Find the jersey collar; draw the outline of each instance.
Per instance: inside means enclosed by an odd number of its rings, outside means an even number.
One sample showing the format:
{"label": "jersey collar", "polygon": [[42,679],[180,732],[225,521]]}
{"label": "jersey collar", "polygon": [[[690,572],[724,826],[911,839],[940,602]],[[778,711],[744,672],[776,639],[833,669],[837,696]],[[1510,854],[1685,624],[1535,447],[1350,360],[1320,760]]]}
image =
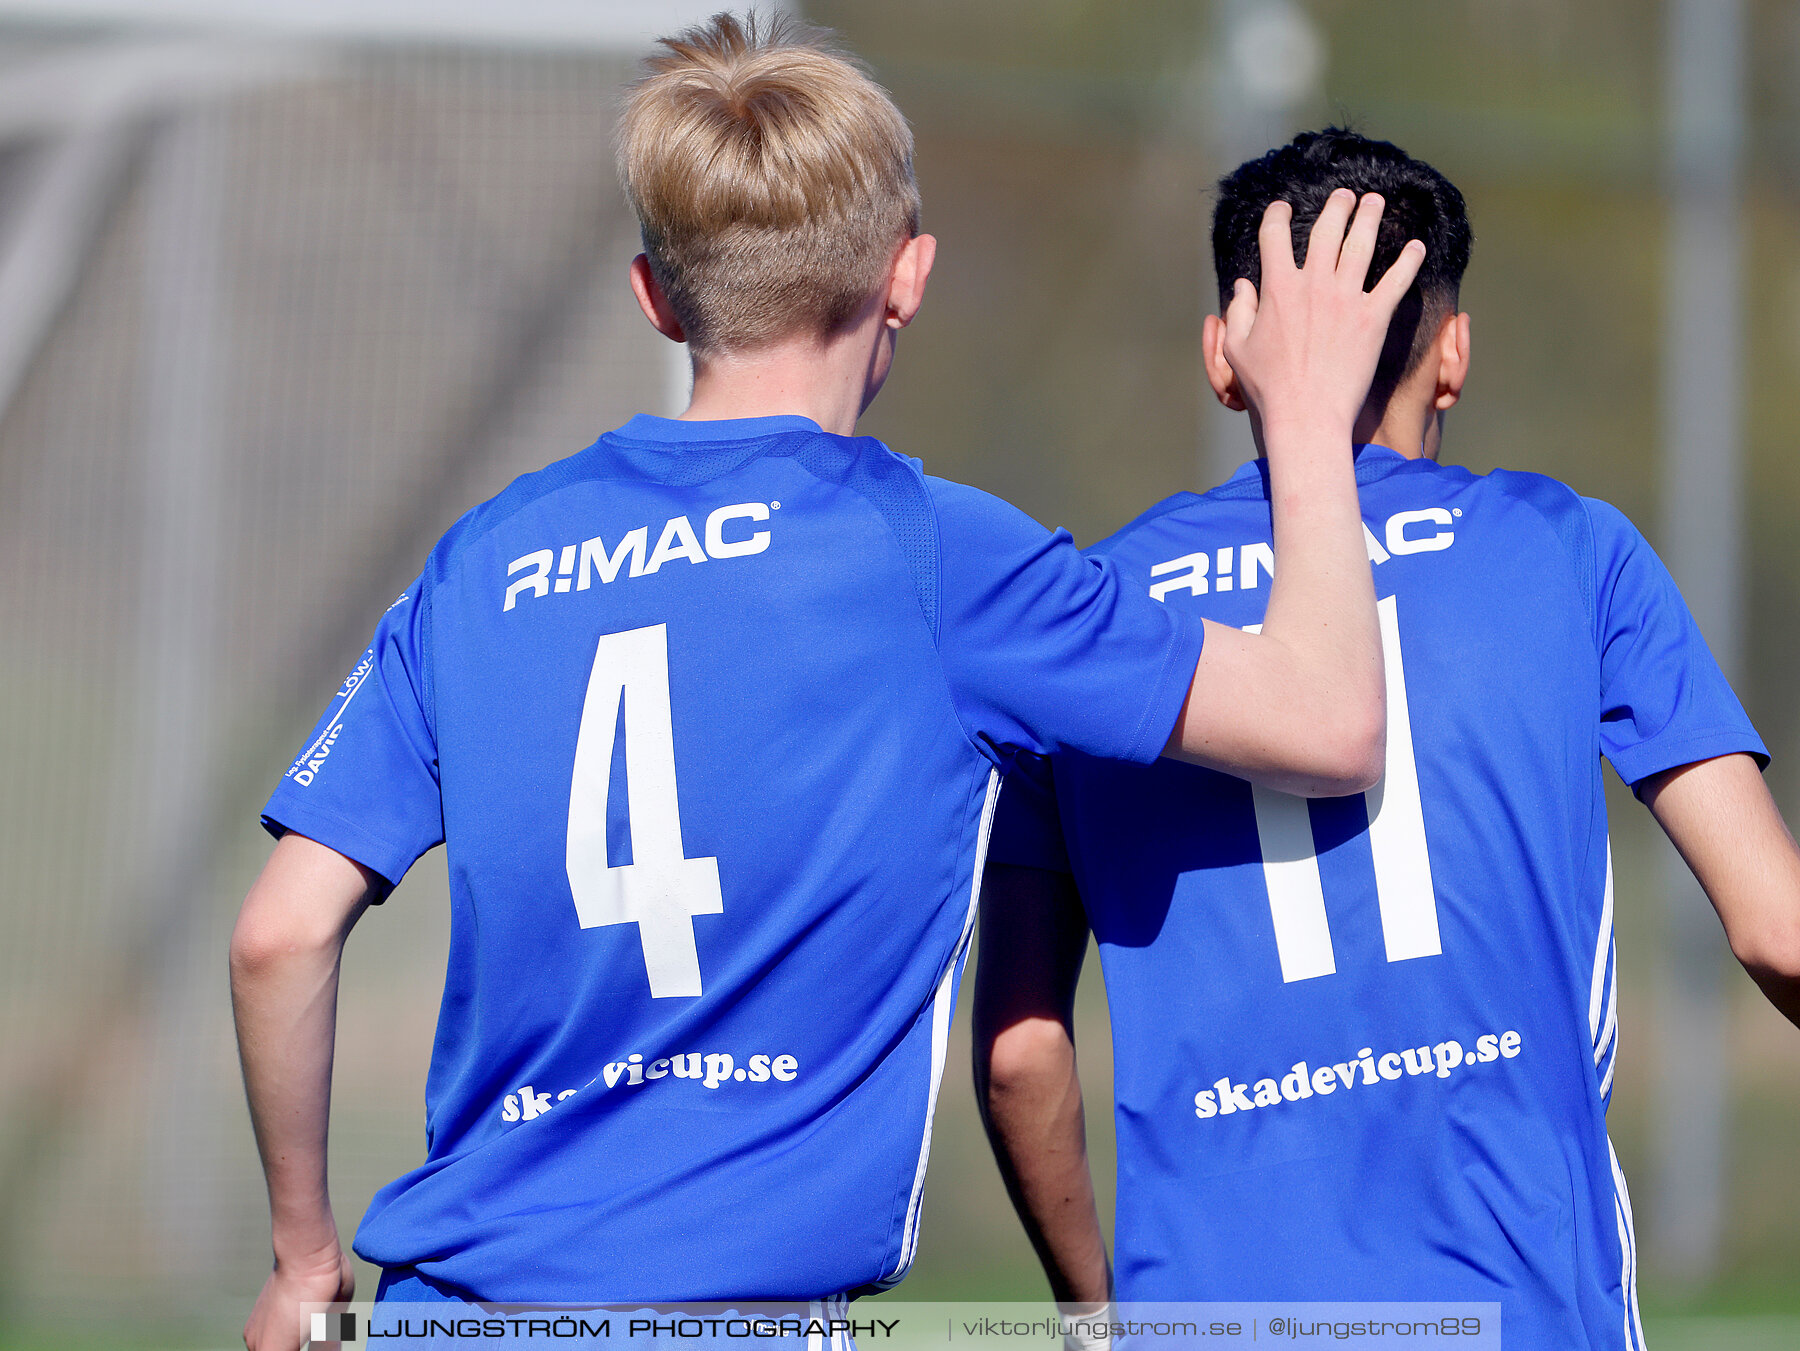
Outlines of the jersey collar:
{"label": "jersey collar", "polygon": [[691,421],[638,414],[612,434],[621,438],[642,443],[663,444],[687,444],[700,442],[747,441],[790,432],[822,432],[819,424],[811,418],[793,414],[749,418]]}
{"label": "jersey collar", "polygon": [[[1428,467],[1435,463],[1427,459],[1412,460],[1385,446],[1373,443],[1358,443],[1353,448],[1356,482],[1361,486],[1413,466]],[[1212,491],[1235,497],[1249,495],[1267,496],[1267,459],[1258,458],[1241,465],[1231,477]]]}

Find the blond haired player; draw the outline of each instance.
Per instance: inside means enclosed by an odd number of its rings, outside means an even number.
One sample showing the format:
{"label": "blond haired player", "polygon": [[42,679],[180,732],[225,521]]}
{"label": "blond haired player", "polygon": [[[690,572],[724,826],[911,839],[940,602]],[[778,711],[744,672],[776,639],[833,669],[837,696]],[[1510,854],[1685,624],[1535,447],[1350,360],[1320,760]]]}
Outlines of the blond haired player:
{"label": "blond haired player", "polygon": [[1271,211],[1261,302],[1246,282],[1230,310],[1228,348],[1268,442],[1283,569],[1260,637],[1186,623],[996,498],[924,475],[918,463],[854,433],[922,300],[936,242],[919,232],[910,133],[885,92],[814,34],[721,18],[666,43],[624,108],[618,157],[646,244],[630,281],[650,323],[693,350],[694,399],[680,419],[640,416],[469,512],[434,549],[269,802],[264,820],[281,841],[245,903],[231,951],[244,1072],[270,1192],[276,1265],[245,1331],[253,1351],[299,1345],[301,1303],[349,1295],[350,1277],[326,1194],[325,1150],[338,957],[351,926],[431,847],[447,845],[453,916],[450,961],[427,1095],[427,1159],[374,1198],[355,1247],[384,1270],[382,1298],[516,1301],[824,1299],[898,1282],[912,1260],[933,1104],[1001,767],[1015,751],[1071,749],[1147,762],[1167,752],[1299,792],[1355,791],[1380,769],[1383,729],[1381,649],[1350,464],[1349,440],[1391,313],[1423,254],[1416,244],[1370,293],[1362,290],[1382,204],[1343,193],[1321,214],[1308,267],[1295,267],[1282,208]]}

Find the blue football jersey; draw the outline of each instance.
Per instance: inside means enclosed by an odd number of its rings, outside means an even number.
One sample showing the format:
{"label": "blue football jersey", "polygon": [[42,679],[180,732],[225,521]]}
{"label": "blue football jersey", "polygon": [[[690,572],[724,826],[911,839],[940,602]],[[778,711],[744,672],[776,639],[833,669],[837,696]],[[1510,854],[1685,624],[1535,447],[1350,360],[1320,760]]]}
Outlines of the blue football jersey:
{"label": "blue football jersey", "polygon": [[[1622,514],[1542,476],[1498,471],[1485,476],[1364,446],[1356,465],[1387,666],[1388,732],[1386,775],[1369,794],[1311,802],[1172,761],[1137,769],[1067,752],[1009,778],[990,857],[1074,874],[1100,947],[1113,1029],[1118,1153],[1117,1281],[1123,1299],[1499,1301],[1509,1348],[1637,1347],[1635,1250],[1627,1194],[1604,1128],[1617,1044],[1611,884],[1601,758],[1632,784],[1669,767],[1763,746],[1706,648],[1669,574]],[[1275,565],[1265,477],[1255,463],[1209,494],[1175,496],[1092,550],[1169,608],[1246,628],[1262,621]]]}
{"label": "blue football jersey", "polygon": [[266,807],[266,823],[316,839],[397,883],[420,854],[445,841],[453,915],[447,978],[427,1089],[427,1160],[376,1195],[354,1245],[371,1263],[416,1270],[453,1291],[496,1301],[807,1299],[896,1282],[912,1262],[935,1096],[1002,762],[1013,752],[1071,749],[1147,762],[1159,755],[1190,683],[1202,629],[994,497],[936,479],[875,441],[831,436],[800,416],[699,423],[640,417],[583,452],[524,478],[456,524],[394,607]]}

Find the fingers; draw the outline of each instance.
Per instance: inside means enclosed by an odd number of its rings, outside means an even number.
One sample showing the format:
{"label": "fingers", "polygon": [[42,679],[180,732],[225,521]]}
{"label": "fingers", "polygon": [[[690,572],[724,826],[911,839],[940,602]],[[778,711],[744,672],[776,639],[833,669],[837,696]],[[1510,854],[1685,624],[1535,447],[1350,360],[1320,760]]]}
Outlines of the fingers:
{"label": "fingers", "polygon": [[1385,206],[1384,200],[1379,194],[1369,193],[1362,196],[1344,237],[1341,252],[1338,257],[1338,272],[1360,288],[1365,281],[1376,247],[1380,222]]}
{"label": "fingers", "polygon": [[1259,230],[1258,239],[1262,274],[1266,283],[1271,274],[1296,271],[1292,239],[1292,206],[1285,201],[1277,200],[1268,204]]}
{"label": "fingers", "polygon": [[1406,244],[1396,260],[1372,290],[1372,297],[1383,305],[1391,313],[1399,304],[1416,278],[1426,256],[1426,247],[1422,241],[1413,238]]}
{"label": "fingers", "polygon": [[1234,354],[1241,353],[1254,325],[1259,305],[1257,289],[1246,279],[1240,277],[1235,283],[1232,297],[1223,317],[1224,329],[1223,349],[1227,363],[1233,363]]}
{"label": "fingers", "polygon": [[1337,267],[1348,224],[1356,204],[1356,195],[1348,188],[1338,188],[1331,193],[1310,231],[1307,255],[1307,265],[1321,267],[1329,273]]}
{"label": "fingers", "polygon": [[1239,278],[1234,284],[1233,295],[1224,315],[1228,343],[1234,340],[1240,342],[1253,326],[1259,303],[1257,290],[1247,279]]}
{"label": "fingers", "polygon": [[[1378,193],[1364,194],[1359,201],[1349,189],[1337,189],[1328,199],[1309,235],[1308,264],[1318,257],[1322,268],[1326,259],[1334,259],[1334,275],[1362,289],[1376,250],[1385,201]],[[1417,239],[1409,241],[1393,264],[1371,290],[1371,297],[1392,313],[1415,280],[1426,255],[1425,245]]]}

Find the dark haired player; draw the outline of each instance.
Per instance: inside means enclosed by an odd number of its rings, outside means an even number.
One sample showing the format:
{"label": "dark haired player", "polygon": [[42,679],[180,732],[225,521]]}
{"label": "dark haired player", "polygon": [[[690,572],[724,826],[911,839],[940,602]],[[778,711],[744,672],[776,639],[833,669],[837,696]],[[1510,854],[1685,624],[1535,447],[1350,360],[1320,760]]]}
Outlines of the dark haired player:
{"label": "dark haired player", "polygon": [[[1508,1348],[1637,1347],[1636,1262],[1629,1203],[1605,1130],[1617,1028],[1603,756],[1651,809],[1713,899],[1735,953],[1783,1013],[1800,1022],[1800,857],[1758,773],[1767,756],[1659,560],[1623,515],[1544,476],[1498,471],[1483,477],[1438,463],[1443,414],[1458,401],[1469,366],[1469,320],[1457,303],[1472,236],[1457,188],[1392,145],[1329,129],[1250,161],[1222,181],[1212,237],[1223,299],[1237,276],[1257,277],[1256,228],[1270,200],[1291,202],[1297,242],[1334,188],[1385,197],[1377,264],[1413,236],[1428,244],[1419,281],[1398,314],[1358,428],[1357,477],[1384,636],[1389,730],[1385,778],[1365,795],[1309,802],[1214,771],[1171,764],[1132,768],[1066,752],[1010,775],[990,851],[977,1003],[977,1079],[1002,1170],[1060,1300],[1107,1299],[1108,1268],[1086,1166],[1069,1010],[1090,924],[1099,940],[1113,1025],[1118,1152],[1117,1293],[1121,1299],[1499,1301]],[[1246,628],[1262,620],[1274,567],[1265,467],[1258,460],[1209,493],[1172,497],[1093,550],[1169,607]],[[1212,317],[1204,336],[1208,378],[1227,407],[1245,407]]]}

